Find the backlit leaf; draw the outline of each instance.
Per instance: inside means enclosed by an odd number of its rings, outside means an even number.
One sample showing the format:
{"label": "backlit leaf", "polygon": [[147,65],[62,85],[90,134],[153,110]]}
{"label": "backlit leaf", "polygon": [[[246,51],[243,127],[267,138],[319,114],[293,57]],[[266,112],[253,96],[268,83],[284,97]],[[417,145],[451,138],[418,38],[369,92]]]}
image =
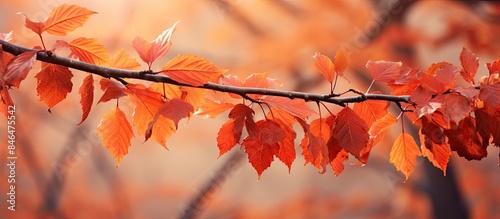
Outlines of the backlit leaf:
{"label": "backlit leaf", "polygon": [[234,104],[218,101],[213,101],[209,99],[206,99],[204,103],[199,110],[195,114],[202,116],[205,116],[211,118],[215,118],[220,114],[234,107]]}
{"label": "backlit leaf", "polygon": [[368,100],[359,103],[355,103],[353,109],[353,111],[365,121],[368,127],[371,127],[372,124],[383,117],[388,113],[387,109],[388,109],[390,103],[386,101],[376,100]]}
{"label": "backlit leaf", "polygon": [[122,90],[130,97],[131,102],[135,105],[133,116],[133,125],[137,128],[139,135],[144,135],[147,129],[149,124],[158,111],[158,110],[164,103],[163,99],[159,93],[151,91],[148,88],[141,84],[130,84],[125,85],[127,89]]}
{"label": "backlit leaf", "polygon": [[[275,120],[277,124],[281,127],[281,130],[285,133],[285,137],[280,141],[278,142],[279,146],[279,151],[275,154],[277,158],[281,160],[287,166],[290,174],[291,168],[291,166],[296,157],[296,153],[295,148],[294,141],[296,137],[296,133],[293,129],[292,126],[285,123],[279,120]],[[271,116],[269,113],[267,117]]]}
{"label": "backlit leaf", "polygon": [[332,83],[335,77],[335,72],[333,68],[333,64],[330,58],[329,58],[325,55],[318,52],[317,51],[313,57],[314,61],[314,64],[316,68],[323,76],[325,78],[331,83]]}
{"label": "backlit leaf", "polygon": [[25,17],[25,27],[26,27],[39,35],[44,31],[45,23],[43,22],[35,22],[29,19],[25,13],[19,12],[20,13],[16,13]]}
{"label": "backlit leaf", "polygon": [[490,76],[496,74],[500,74],[500,59],[499,59],[497,60],[496,60],[490,63],[486,63],[486,65],[489,71],[489,74]]}
{"label": "backlit leaf", "polygon": [[338,152],[336,156],[330,163],[330,164],[334,172],[334,175],[337,176],[341,174],[343,172],[344,168],[344,162],[348,160],[348,152],[343,149],[341,149],[339,153]]}
{"label": "backlit leaf", "polygon": [[36,52],[32,51],[28,52],[25,52],[11,59],[7,66],[4,74],[5,84],[9,86],[13,86],[14,87],[19,88],[20,84],[27,76],[27,75],[32,68],[34,63],[36,59]]}
{"label": "backlit leaf", "polygon": [[486,102],[494,107],[500,105],[500,83],[497,83],[493,84],[488,84],[482,85],[478,96],[479,98],[480,99]]}
{"label": "backlit leaf", "polygon": [[135,59],[135,58],[130,57],[130,55],[123,49],[121,49],[116,55],[112,57],[110,61],[111,67],[122,69],[135,70],[139,69],[141,66]]}
{"label": "backlit leaf", "polygon": [[102,66],[110,66],[110,62],[109,53],[102,44],[100,44],[96,38],[90,38],[80,37],[69,43],[69,47],[73,54],[75,54],[81,61]]}
{"label": "backlit leaf", "polygon": [[253,120],[253,116],[254,112],[251,108],[243,104],[238,104],[233,107],[229,114],[230,120],[225,123],[221,128],[218,133],[217,138],[217,145],[220,151],[219,157],[234,147],[236,143],[239,143],[242,133],[244,127],[246,126],[248,133],[254,137],[258,134],[258,130],[257,126]]}
{"label": "backlit leaf", "polygon": [[431,65],[421,77],[422,86],[432,92],[437,93],[442,93],[454,87],[457,77],[459,73],[459,69],[455,66],[449,63],[445,62],[441,62],[439,63],[435,63]]}
{"label": "backlit leaf", "polygon": [[147,140],[151,137],[152,133],[154,127],[156,122],[158,121],[159,117],[163,117],[173,121],[176,131],[178,128],[178,122],[183,118],[185,118],[192,114],[194,110],[192,105],[180,99],[175,98],[168,101],[163,104],[158,110],[153,119],[149,124],[145,134],[145,139]]}
{"label": "backlit leaf", "polygon": [[76,5],[71,5],[63,4],[57,7],[52,10],[50,14],[44,22],[45,25],[43,31],[46,31],[51,34],[55,35],[64,36],[68,33],[81,26],[85,23],[92,14],[96,14],[96,12],[87,9]]}
{"label": "backlit leaf", "polygon": [[81,97],[80,103],[82,107],[82,118],[80,122],[78,124],[84,123],[83,122],[87,117],[91,109],[93,103],[94,91],[94,84],[93,86],[94,80],[92,74],[89,74],[84,80],[79,89],[79,93]]}
{"label": "backlit leaf", "polygon": [[405,175],[407,180],[416,163],[416,157],[421,155],[420,150],[413,137],[406,133],[401,133],[395,141],[392,147],[390,154],[390,162],[394,164],[397,170],[402,171]]}
{"label": "backlit leaf", "polygon": [[464,47],[460,55],[460,59],[463,70],[459,72],[464,79],[464,80],[473,84],[475,83],[474,78],[477,72],[479,65],[479,61],[476,55],[466,48]]}
{"label": "backlit leaf", "polygon": [[175,27],[179,21],[178,20],[171,28],[167,29],[160,34],[156,39],[150,42],[146,41],[143,37],[138,36],[132,41],[132,46],[136,51],[139,55],[142,60],[148,64],[149,69],[151,69],[151,66],[154,61],[164,56],[168,51],[172,45],[171,38],[172,35],[175,30]]}
{"label": "backlit leaf", "polygon": [[102,139],[102,145],[106,147],[111,154],[116,160],[117,166],[119,166],[120,162],[124,155],[128,154],[128,149],[131,145],[130,141],[133,136],[132,128],[130,124],[127,120],[125,115],[117,106],[113,109],[105,114],[97,128],[97,133]]}
{"label": "backlit leaf", "polygon": [[309,107],[303,100],[297,99],[292,99],[284,97],[268,96],[267,96],[261,100],[273,107],[275,107],[283,110],[289,113],[294,116],[304,119],[308,118],[311,114],[316,114],[316,112],[310,108]]}
{"label": "backlit leaf", "polygon": [[467,117],[462,120],[456,129],[445,130],[444,133],[448,137],[450,146],[452,150],[457,152],[459,156],[464,157],[468,160],[480,160],[487,156],[487,152],[486,147],[482,143],[481,138],[476,128],[476,120],[471,117]]}
{"label": "backlit leaf", "polygon": [[333,68],[336,74],[345,78],[343,74],[347,67],[347,51],[343,48],[341,48],[337,50],[337,51],[333,61]]}
{"label": "backlit leaf", "polygon": [[37,80],[37,93],[40,99],[38,100],[44,103],[50,108],[51,108],[64,99],[65,99],[68,93],[71,92],[73,85],[71,81],[73,75],[67,67],[43,62],[41,70],[35,77]]}
{"label": "backlit leaf", "polygon": [[423,157],[427,157],[429,161],[433,163],[434,166],[442,170],[444,174],[445,176],[446,174],[446,170],[451,154],[452,156],[450,145],[446,142],[441,143],[443,144],[438,144],[434,142],[429,137],[422,135],[420,135],[422,145],[421,148]]}
{"label": "backlit leaf", "polygon": [[195,86],[200,86],[206,83],[216,81],[221,77],[222,73],[226,72],[227,70],[217,68],[216,66],[204,58],[199,56],[191,55],[179,55],[173,59],[168,62],[163,68],[161,73],[166,75],[178,82]]}

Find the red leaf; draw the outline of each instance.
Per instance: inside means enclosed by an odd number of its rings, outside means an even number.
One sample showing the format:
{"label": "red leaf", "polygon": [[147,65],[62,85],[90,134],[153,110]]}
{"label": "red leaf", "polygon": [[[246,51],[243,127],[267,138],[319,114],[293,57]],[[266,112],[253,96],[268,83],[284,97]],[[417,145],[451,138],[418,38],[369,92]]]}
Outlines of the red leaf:
{"label": "red leaf", "polygon": [[273,107],[281,109],[293,115],[302,119],[305,119],[312,114],[316,114],[316,112],[310,108],[309,107],[303,100],[296,99],[292,99],[283,97],[270,96],[267,96],[261,100]]}
{"label": "red leaf", "polygon": [[463,119],[469,115],[473,108],[470,101],[465,97],[459,94],[452,93],[444,95],[440,95],[434,99],[436,99],[440,97],[442,97],[443,104],[442,106],[443,112],[446,116],[450,118],[451,121],[455,122],[455,124],[457,124]]}
{"label": "red leaf", "polygon": [[332,83],[335,77],[335,72],[333,68],[333,64],[331,60],[327,56],[322,54],[318,52],[317,51],[313,57],[315,63],[314,63],[316,68],[323,76],[326,79],[331,83]]}
{"label": "red leaf", "polygon": [[306,124],[303,120],[299,119],[297,120],[302,127],[305,133],[300,145],[302,148],[302,153],[307,163],[311,163],[320,170],[320,173],[326,173],[326,166],[330,160],[327,143],[331,135],[331,126],[327,123],[328,119],[324,118],[322,119],[317,119],[312,121],[310,125]]}
{"label": "red leaf", "polygon": [[452,150],[457,152],[459,156],[464,157],[468,160],[480,160],[487,156],[487,152],[486,147],[482,143],[481,138],[476,128],[476,123],[475,119],[469,116],[464,119],[459,123],[457,128],[443,131],[448,138]]}
{"label": "red leaf", "polygon": [[145,139],[148,140],[151,136],[153,128],[156,122],[160,116],[172,120],[175,126],[175,130],[179,129],[178,128],[178,121],[189,116],[194,110],[192,105],[180,99],[176,98],[166,102],[161,106],[151,122],[149,124],[145,134]]}
{"label": "red leaf", "polygon": [[125,114],[117,107],[105,114],[97,128],[97,133],[102,139],[102,145],[105,146],[112,155],[116,160],[118,166],[120,162],[124,155],[128,154],[128,149],[131,145],[130,141],[133,136],[132,128],[130,124],[127,120]]}
{"label": "red leaf", "polygon": [[6,85],[11,86],[19,88],[20,83],[27,77],[27,75],[32,68],[34,63],[36,59],[36,51],[29,52],[25,52],[13,58],[8,64],[5,71],[4,77]]}
{"label": "red leaf", "polygon": [[45,25],[42,31],[46,31],[51,34],[55,35],[64,36],[69,32],[83,25],[88,19],[92,15],[97,13],[76,5],[71,5],[63,4],[57,7],[52,10],[50,14],[44,22]]}
{"label": "red leaf", "polygon": [[91,109],[93,101],[94,93],[94,84],[93,86],[94,80],[92,74],[89,74],[84,80],[81,85],[79,89],[79,94],[81,95],[81,99],[80,102],[82,106],[82,118],[80,122],[77,124],[80,125],[86,119]]}
{"label": "red leaf", "polygon": [[206,83],[215,81],[219,79],[223,73],[227,71],[227,70],[217,68],[216,66],[204,58],[199,56],[191,55],[179,55],[173,59],[168,62],[163,68],[161,73],[166,75],[170,77],[174,80],[181,83],[188,84],[194,86],[200,86]]}
{"label": "red leaf", "polygon": [[365,121],[368,127],[372,127],[370,126],[376,121],[380,119],[385,116],[388,112],[387,110],[389,106],[389,102],[385,101],[375,100],[368,100],[363,102],[357,103],[354,104],[353,111]]}
{"label": "red leaf", "polygon": [[486,63],[486,65],[489,71],[489,75],[498,74],[500,74],[500,59],[496,60],[490,63]]}
{"label": "red leaf", "polygon": [[[291,166],[296,157],[296,153],[295,148],[294,141],[296,137],[296,133],[293,129],[291,125],[286,124],[286,123],[279,120],[275,120],[277,124],[281,127],[281,130],[285,133],[285,137],[280,141],[278,142],[279,146],[279,150],[276,156],[279,159],[287,166],[290,174],[291,169]],[[268,113],[268,117],[270,116]]]}
{"label": "red leaf", "polygon": [[80,37],[69,43],[69,47],[73,54],[75,54],[81,61],[102,66],[110,66],[111,60],[110,62],[109,53],[102,44],[100,44],[96,38],[90,38]]}
{"label": "red leaf", "polygon": [[100,81],[101,88],[104,92],[104,93],[98,102],[98,103],[102,102],[106,102],[112,99],[116,99],[126,95],[123,90],[124,90],[125,86],[122,84],[113,80],[102,78]]}
{"label": "red leaf", "polygon": [[500,90],[500,83],[496,83],[494,84],[486,84],[482,86],[481,87],[478,97],[482,100],[486,102],[492,106],[495,107],[499,105],[500,105],[500,94],[499,96]]}
{"label": "red leaf", "polygon": [[402,62],[380,61],[373,61],[369,60],[366,66],[372,75],[373,79],[375,80],[384,82],[389,83],[394,81],[399,78],[399,77],[401,70]]}
{"label": "red leaf", "polygon": [[0,112],[6,117],[10,116],[11,115],[9,112],[9,106],[13,106],[14,104],[6,87],[5,86],[1,86],[3,87],[0,87]]}
{"label": "red leaf", "polygon": [[263,171],[268,168],[273,160],[279,146],[278,143],[283,140],[286,136],[285,132],[281,128],[279,124],[273,121],[269,120],[261,120],[256,123],[258,129],[258,133],[257,137],[247,136],[243,141],[241,145],[245,147],[245,151],[248,155],[249,161],[256,170],[258,174],[259,180]]}
{"label": "red leaf", "polygon": [[20,12],[16,13],[25,17],[25,27],[26,27],[39,35],[41,35],[41,34],[44,30],[45,25],[44,22],[35,22],[30,20],[25,13]]}
{"label": "red leaf", "polygon": [[435,93],[442,93],[454,87],[459,71],[457,67],[449,63],[445,62],[436,63],[431,65],[421,77],[422,85],[427,89]]}
{"label": "red leaf", "polygon": [[348,152],[355,156],[359,160],[361,160],[361,154],[362,150],[366,147],[369,139],[368,128],[365,121],[358,116],[354,111],[347,107],[339,112],[337,118],[335,122],[335,126],[333,130],[333,134],[337,137],[340,145]]}
{"label": "red leaf", "polygon": [[490,143],[491,136],[492,138],[493,136],[492,143],[497,146],[500,146],[500,112],[488,104],[484,104],[484,108],[476,109],[474,112],[476,120],[476,124],[477,130],[481,137],[483,141],[483,147],[487,147]]}
{"label": "red leaf", "polygon": [[253,116],[254,112],[251,108],[243,104],[238,104],[233,107],[229,114],[229,118],[232,118],[224,124],[218,133],[217,140],[217,145],[220,151],[219,157],[234,147],[240,140],[242,133],[243,128],[246,124],[247,131],[250,135],[254,137],[258,134],[258,130],[257,126],[253,120]]}
{"label": "red leaf", "polygon": [[142,60],[148,64],[149,69],[151,69],[151,66],[154,61],[164,56],[168,51],[172,45],[171,38],[172,35],[175,30],[175,27],[179,21],[178,20],[171,28],[167,29],[160,34],[154,41],[148,42],[143,38],[138,36],[132,41],[132,46],[136,51],[139,55]]}
{"label": "red leaf", "polygon": [[46,63],[42,63],[42,68],[40,72],[34,77],[37,78],[37,93],[40,98],[39,100],[44,103],[50,108],[51,108],[64,99],[65,99],[68,93],[71,92],[73,85],[71,81],[73,75],[67,67],[54,64]]}
{"label": "red leaf", "polygon": [[348,152],[343,149],[341,149],[337,154],[335,158],[330,162],[330,164],[334,172],[334,175],[337,176],[341,174],[343,172],[344,168],[344,162],[348,160]]}
{"label": "red leaf", "polygon": [[473,84],[475,84],[474,79],[475,76],[477,72],[477,70],[479,66],[479,60],[476,55],[466,48],[464,47],[460,55],[460,59],[463,70],[459,72],[464,79],[464,80]]}
{"label": "red leaf", "polygon": [[446,171],[447,165],[449,161],[450,156],[452,155],[450,146],[446,141],[441,144],[436,143],[428,137],[420,134],[421,142],[425,145],[421,147],[422,153],[423,156],[428,158],[429,161],[432,162],[434,166],[442,170],[444,174],[445,175],[446,175]]}
{"label": "red leaf", "polygon": [[406,133],[401,133],[395,141],[392,147],[390,154],[390,162],[394,164],[397,170],[402,171],[405,175],[407,180],[416,163],[416,157],[422,155],[419,148],[416,143],[412,136]]}

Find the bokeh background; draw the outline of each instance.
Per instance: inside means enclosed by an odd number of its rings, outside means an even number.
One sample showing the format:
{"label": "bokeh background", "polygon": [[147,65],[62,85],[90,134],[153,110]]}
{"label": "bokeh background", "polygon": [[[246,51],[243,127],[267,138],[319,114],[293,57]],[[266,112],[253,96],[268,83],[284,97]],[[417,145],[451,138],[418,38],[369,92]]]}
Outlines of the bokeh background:
{"label": "bokeh background", "polygon": [[[41,65],[37,64],[18,90],[11,91],[16,107],[16,151],[18,156],[16,174],[16,213],[7,210],[7,136],[1,133],[0,198],[0,218],[178,218],[193,199],[228,161],[232,167],[215,185],[214,192],[206,196],[196,213],[201,218],[425,218],[446,216],[450,218],[500,218],[500,182],[498,148],[489,147],[489,156],[481,161],[467,161],[454,154],[448,167],[447,177],[424,158],[419,158],[415,169],[408,181],[389,162],[389,151],[399,129],[395,127],[373,151],[367,165],[356,165],[352,158],[342,174],[336,178],[331,170],[322,175],[311,165],[304,166],[298,143],[303,135],[298,131],[297,156],[290,173],[282,163],[276,161],[257,181],[257,174],[245,157],[236,162],[227,160],[244,156],[236,146],[232,152],[217,159],[216,134],[227,118],[227,112],[214,119],[195,117],[180,122],[180,129],[167,142],[169,151],[151,141],[144,143],[142,137],[133,138],[132,146],[117,169],[114,159],[100,143],[96,128],[104,114],[114,106],[114,101],[94,105],[89,117],[82,125],[76,126],[82,116],[77,89],[86,73],[74,71],[73,90],[66,99],[48,112],[46,106],[37,101],[34,75]],[[318,50],[332,58],[338,48],[343,47],[349,51],[349,67],[346,74],[351,82],[340,79],[337,91],[353,88],[365,91],[371,81],[364,65],[369,60],[402,61],[404,65],[424,70],[433,62],[446,61],[459,66],[459,54],[465,46],[481,58],[478,78],[487,73],[484,64],[500,58],[500,7],[497,3],[474,1],[435,1],[359,0],[352,1],[244,0],[136,1],[132,0],[86,1],[47,0],[19,1],[0,0],[0,33],[14,32],[18,44],[28,47],[40,45],[38,37],[24,26],[24,18],[15,12],[24,12],[32,20],[43,20],[54,7],[64,3],[80,5],[96,12],[84,26],[63,37],[44,36],[46,44],[51,45],[58,39],[69,41],[81,36],[98,39],[113,54],[124,48],[140,61],[130,44],[137,34],[151,41],[164,30],[180,20],[173,38],[173,46],[165,57],[155,62],[152,69],[160,69],[165,62],[179,54],[190,53],[203,56],[221,68],[230,69],[229,73],[243,77],[255,72],[263,72],[284,82],[282,89],[327,94],[330,85],[315,71],[311,56]],[[130,117],[132,112],[126,101],[120,101],[120,106]],[[386,86],[376,84],[375,89],[388,93]],[[0,125],[0,131],[7,134],[6,125]],[[102,92],[97,89],[95,97],[99,98]],[[339,111],[338,107],[332,106],[330,110]],[[3,116],[0,123],[8,124]]]}

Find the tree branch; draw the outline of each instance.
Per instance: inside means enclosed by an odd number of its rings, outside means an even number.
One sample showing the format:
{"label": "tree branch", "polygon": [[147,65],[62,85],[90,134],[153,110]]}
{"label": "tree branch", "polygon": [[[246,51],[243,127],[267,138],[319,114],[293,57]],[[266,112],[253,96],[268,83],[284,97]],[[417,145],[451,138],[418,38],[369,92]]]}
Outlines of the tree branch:
{"label": "tree branch", "polygon": [[[197,87],[217,91],[236,94],[245,97],[249,94],[258,94],[272,96],[277,96],[286,97],[292,99],[302,99],[306,101],[325,102],[331,103],[345,107],[347,103],[363,102],[368,99],[373,100],[382,100],[394,102],[408,102],[410,97],[406,95],[400,96],[396,96],[380,94],[369,94],[350,97],[339,97],[328,94],[319,94],[291,91],[287,91],[272,89],[238,87],[213,83],[207,83]],[[191,85],[180,83],[164,75],[157,74],[153,74],[143,71],[136,71],[112,68],[95,65],[64,57],[38,50],[36,59],[44,62],[51,63],[95,74],[107,78],[113,78],[123,83],[123,78],[137,79],[154,82],[160,82],[175,85],[191,87],[196,87]],[[10,43],[0,39],[0,43],[4,51],[17,56],[22,53],[35,50]]]}

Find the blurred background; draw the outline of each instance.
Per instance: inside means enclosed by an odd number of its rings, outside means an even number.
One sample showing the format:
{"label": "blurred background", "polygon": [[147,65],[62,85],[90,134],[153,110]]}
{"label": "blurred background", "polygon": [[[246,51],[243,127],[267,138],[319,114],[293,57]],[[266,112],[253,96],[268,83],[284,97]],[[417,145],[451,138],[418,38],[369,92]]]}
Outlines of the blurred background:
{"label": "blurred background", "polygon": [[[343,173],[336,178],[330,168],[323,176],[311,165],[304,166],[299,145],[303,131],[297,130],[296,148],[298,155],[289,174],[287,167],[278,161],[273,163],[258,181],[256,172],[238,148],[217,159],[216,136],[219,128],[227,119],[227,112],[214,119],[195,117],[181,121],[179,130],[167,142],[169,151],[152,141],[145,142],[136,132],[130,150],[117,169],[114,159],[101,144],[95,130],[102,116],[115,105],[114,101],[94,105],[88,119],[81,125],[76,125],[81,119],[78,88],[86,74],[74,70],[73,89],[68,98],[48,111],[45,105],[37,101],[34,75],[41,65],[37,64],[19,88],[10,91],[16,105],[16,152],[18,156],[16,170],[16,213],[8,212],[6,200],[1,201],[0,218],[178,218],[215,175],[213,192],[203,197],[198,209],[189,211],[203,218],[500,218],[500,182],[498,148],[489,147],[489,156],[480,161],[468,161],[455,154],[451,159],[446,176],[424,158],[418,158],[416,167],[408,181],[389,162],[389,154],[392,143],[400,130],[398,125],[373,149],[367,165],[354,165],[356,160],[350,159]],[[173,38],[173,46],[166,56],[152,65],[157,71],[170,59],[179,54],[196,54],[206,58],[221,68],[229,69],[229,74],[245,77],[253,72],[263,72],[284,82],[282,89],[327,94],[330,85],[315,71],[312,56],[317,50],[332,58],[339,47],[347,48],[349,55],[349,66],[346,74],[350,82],[340,78],[336,92],[354,88],[365,91],[371,80],[365,66],[368,60],[402,61],[404,65],[424,70],[433,62],[447,61],[460,67],[459,54],[465,46],[480,58],[480,66],[476,81],[486,73],[485,63],[500,58],[500,4],[492,2],[458,1],[357,0],[353,1],[241,0],[142,1],[126,0],[93,1],[35,0],[1,1],[0,14],[0,33],[14,32],[18,44],[27,47],[40,45],[38,36],[23,26],[24,18],[15,12],[24,12],[32,20],[43,21],[54,7],[64,3],[80,5],[96,12],[85,25],[63,37],[44,35],[45,44],[51,45],[58,39],[70,41],[78,37],[97,38],[113,55],[123,48],[141,61],[131,47],[132,38],[138,35],[150,40],[180,20]],[[0,185],[2,199],[7,200],[7,145],[1,143],[0,156],[2,163]],[[120,106],[131,119],[132,110],[126,101],[120,101]],[[380,83],[371,90],[390,91]],[[102,94],[96,82],[96,99]],[[0,125],[0,131],[7,134],[6,125]],[[7,142],[7,136],[1,133],[2,142]],[[331,106],[331,111],[339,111],[339,107]],[[8,124],[3,116],[0,123]]]}

